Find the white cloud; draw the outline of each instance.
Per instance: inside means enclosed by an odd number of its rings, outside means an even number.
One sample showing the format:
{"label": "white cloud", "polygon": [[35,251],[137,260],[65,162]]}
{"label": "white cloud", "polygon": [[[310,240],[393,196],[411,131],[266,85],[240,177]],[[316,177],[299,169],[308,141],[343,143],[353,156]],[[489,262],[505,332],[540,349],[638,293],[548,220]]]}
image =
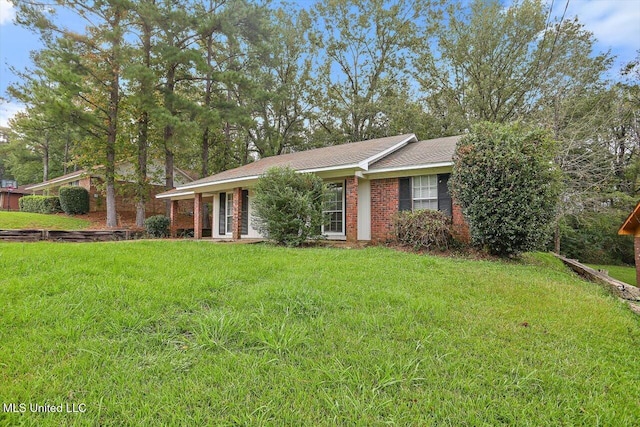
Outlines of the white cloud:
{"label": "white cloud", "polygon": [[24,110],[24,105],[13,102],[4,101],[0,101],[0,127],[8,127],[8,121],[17,113]]}
{"label": "white cloud", "polygon": [[[578,16],[587,29],[593,32],[600,44],[611,47],[625,47],[635,49],[640,48],[640,2],[636,0],[579,0],[571,3],[567,12],[568,16]],[[564,7],[564,2],[558,2],[560,7]]]}
{"label": "white cloud", "polygon": [[0,0],[0,25],[11,24],[15,16],[15,10],[12,3],[8,0]]}

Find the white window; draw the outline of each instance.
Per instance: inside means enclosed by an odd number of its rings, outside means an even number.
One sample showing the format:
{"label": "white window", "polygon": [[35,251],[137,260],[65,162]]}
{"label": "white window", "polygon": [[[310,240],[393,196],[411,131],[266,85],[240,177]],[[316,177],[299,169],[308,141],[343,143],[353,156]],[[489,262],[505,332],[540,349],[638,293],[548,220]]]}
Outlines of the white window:
{"label": "white window", "polygon": [[417,176],[412,178],[412,200],[413,210],[427,209],[438,210],[438,184],[437,175],[427,175],[425,176]]}
{"label": "white window", "polygon": [[233,215],[233,193],[226,193],[226,207],[225,205],[226,213],[226,232],[227,234],[232,233]]}
{"label": "white window", "polygon": [[323,232],[329,234],[344,234],[344,183],[332,183],[328,185],[330,193],[324,204],[324,212],[328,217],[328,222],[323,228]]}

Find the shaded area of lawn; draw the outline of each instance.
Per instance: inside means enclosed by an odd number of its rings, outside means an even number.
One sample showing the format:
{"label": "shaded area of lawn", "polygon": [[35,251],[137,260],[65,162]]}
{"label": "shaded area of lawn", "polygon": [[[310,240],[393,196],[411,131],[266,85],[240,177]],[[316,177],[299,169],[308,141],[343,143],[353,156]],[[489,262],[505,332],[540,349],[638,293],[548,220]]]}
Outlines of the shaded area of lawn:
{"label": "shaded area of lawn", "polygon": [[273,248],[266,245],[230,245],[188,241],[160,242],[142,241],[98,244],[0,244],[0,291],[4,297],[0,318],[0,402],[85,403],[85,414],[0,414],[0,424],[81,425],[383,425],[633,425],[640,417],[640,375],[639,371],[640,319],[598,286],[578,280],[549,255],[528,256],[533,265],[435,258],[376,248],[362,250]]}
{"label": "shaded area of lawn", "polygon": [[637,287],[637,283],[636,272],[635,267],[620,266],[610,265],[601,265],[589,264],[590,267],[599,270],[599,269],[607,271],[609,276],[626,283]]}
{"label": "shaded area of lawn", "polygon": [[91,224],[88,220],[80,218],[67,216],[62,214],[49,215],[33,213],[0,211],[0,229],[40,229],[63,230],[80,230],[85,229]]}

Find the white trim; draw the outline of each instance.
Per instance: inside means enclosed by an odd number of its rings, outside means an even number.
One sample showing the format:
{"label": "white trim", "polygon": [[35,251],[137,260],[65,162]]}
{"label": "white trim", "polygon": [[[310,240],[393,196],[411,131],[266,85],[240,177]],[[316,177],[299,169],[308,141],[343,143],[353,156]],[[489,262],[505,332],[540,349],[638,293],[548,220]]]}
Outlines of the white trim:
{"label": "white trim", "polygon": [[194,191],[185,191],[187,192],[183,192],[168,194],[159,194],[155,196],[158,199],[170,198],[177,197],[186,196],[195,194]]}
{"label": "white trim", "polygon": [[86,174],[86,171],[81,171],[73,175],[60,178],[60,177],[46,182],[33,185],[34,186],[25,187],[25,190],[31,190],[48,187],[58,183],[67,182],[71,182],[75,180],[75,178],[79,178]]}
{"label": "white trim", "polygon": [[312,173],[328,171],[359,168],[359,164],[350,164],[348,165],[344,165],[328,167],[314,168],[311,169],[297,170],[296,173]]}
{"label": "white trim", "polygon": [[417,142],[416,134],[412,134],[404,140],[387,149],[380,152],[358,163],[358,167],[366,171],[369,169],[370,164],[392,153],[405,146],[412,141]]}
{"label": "white trim", "polygon": [[245,181],[254,179],[258,179],[261,175],[252,175],[252,176],[233,178],[217,181],[213,181],[204,183],[194,184],[188,184],[175,188],[178,190],[183,190],[199,188],[203,187],[236,182]]}
{"label": "white trim", "polygon": [[369,170],[364,174],[371,175],[381,173],[395,172],[399,172],[412,170],[423,169],[431,169],[435,168],[452,166],[455,164],[452,162],[442,162],[440,163],[436,163],[417,165],[409,166],[395,167],[380,169]]}
{"label": "white trim", "polygon": [[[251,176],[232,178],[227,179],[218,181],[212,181],[204,183],[194,184],[187,184],[176,188],[176,190],[183,190],[200,188],[202,187],[213,186],[250,180],[259,179],[261,175],[251,175]],[[296,170],[295,173],[313,173],[318,172],[338,170],[358,168],[358,164],[352,164],[348,165],[344,165],[332,167],[327,167],[310,169]]]}

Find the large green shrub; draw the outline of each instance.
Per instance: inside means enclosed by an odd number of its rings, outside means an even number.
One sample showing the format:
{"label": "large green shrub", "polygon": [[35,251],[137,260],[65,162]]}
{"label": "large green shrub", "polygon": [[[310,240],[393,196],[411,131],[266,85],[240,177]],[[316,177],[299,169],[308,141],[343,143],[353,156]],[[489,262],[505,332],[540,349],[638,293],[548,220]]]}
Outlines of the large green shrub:
{"label": "large green shrub", "polygon": [[89,201],[89,193],[85,188],[77,186],[62,186],[59,191],[59,196],[61,209],[68,215],[76,215],[88,213],[90,208]]}
{"label": "large green shrub", "polygon": [[48,214],[52,214],[61,212],[60,202],[58,196],[48,196],[31,195],[27,196],[24,196],[19,199],[19,205],[20,211],[25,212]]}
{"label": "large green shrub", "polygon": [[410,246],[416,249],[424,249],[431,250],[435,249],[443,251],[449,249],[453,240],[451,229],[451,218],[447,215],[440,211],[430,210],[425,209],[414,211],[403,211],[398,213],[394,222],[395,233],[397,242],[403,245]]}
{"label": "large green shrub", "polygon": [[170,219],[163,215],[156,215],[150,217],[145,220],[145,229],[148,235],[152,237],[160,238],[164,237],[168,237],[170,233]]}
{"label": "large green shrub", "polygon": [[314,174],[299,174],[289,168],[282,168],[276,167],[268,170],[260,177],[254,189],[255,195],[253,204],[254,214],[253,221],[254,227],[266,237],[280,244],[284,244],[288,246],[298,246],[309,238],[318,237],[324,220],[323,211],[323,203],[325,196],[326,188],[321,179]]}
{"label": "large green shrub", "polygon": [[461,206],[469,224],[473,243],[488,250],[492,255],[509,256],[543,247],[548,240],[559,198],[560,176],[553,162],[557,144],[541,130],[526,129],[517,124],[504,125],[484,122],[475,126],[471,133],[462,138],[456,149],[451,184],[452,194]]}

